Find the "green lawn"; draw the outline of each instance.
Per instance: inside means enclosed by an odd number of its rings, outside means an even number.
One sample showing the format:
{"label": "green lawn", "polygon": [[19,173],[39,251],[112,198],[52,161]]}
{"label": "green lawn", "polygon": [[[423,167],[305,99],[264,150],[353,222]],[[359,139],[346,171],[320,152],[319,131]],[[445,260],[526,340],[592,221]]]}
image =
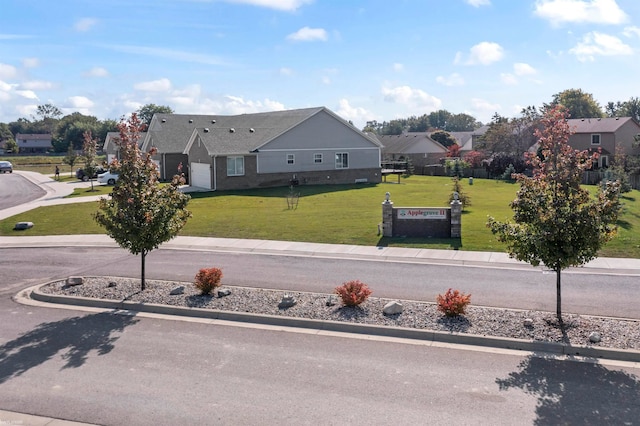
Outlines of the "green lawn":
{"label": "green lawn", "polygon": [[[514,198],[519,185],[493,180],[475,179],[471,187],[465,179],[462,188],[471,198],[471,204],[462,214],[462,240],[383,238],[378,235],[378,225],[381,221],[381,204],[387,191],[391,192],[391,199],[396,207],[438,207],[447,205],[452,185],[451,178],[441,177],[413,176],[398,183],[371,185],[313,186],[299,186],[300,197],[297,209],[289,209],[287,203],[288,188],[277,188],[229,192],[196,193],[188,205],[193,214],[180,235],[213,237],[246,238],[368,245],[377,245],[449,249],[453,247],[465,250],[504,251],[504,246],[497,242],[486,226],[487,216],[492,215],[501,221],[513,217],[509,204]],[[52,235],[94,233],[103,233],[102,229],[92,220],[92,213],[97,209],[97,203],[81,203],[41,208],[21,214],[0,222],[0,235]],[[636,201],[639,191],[633,191],[624,198],[625,208],[620,221],[619,235],[603,249],[601,256],[640,258],[640,204]],[[17,232],[12,229],[17,221],[32,221],[35,225],[31,230]],[[110,192],[110,187],[100,186],[98,192],[88,192],[83,188],[78,195],[93,195]]]}
{"label": "green lawn", "polygon": [[[56,155],[35,155],[27,156],[19,155],[15,156],[11,155],[0,156],[0,161],[10,161],[13,165],[14,170],[30,171],[40,173],[46,175],[53,175],[55,171],[55,165],[59,166],[61,178],[67,178],[75,180],[75,172],[78,168],[82,168],[84,165],[82,158],[78,158],[72,169],[69,165],[63,163],[64,154]],[[106,160],[106,156],[98,156],[95,160],[99,163]]]}

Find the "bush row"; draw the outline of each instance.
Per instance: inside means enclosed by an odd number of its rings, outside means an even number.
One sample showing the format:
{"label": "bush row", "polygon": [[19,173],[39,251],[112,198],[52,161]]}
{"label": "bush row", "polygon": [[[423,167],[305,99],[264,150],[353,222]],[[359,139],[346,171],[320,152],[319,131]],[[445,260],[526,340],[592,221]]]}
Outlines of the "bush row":
{"label": "bush row", "polygon": [[[451,317],[459,316],[464,314],[470,302],[471,295],[462,293],[458,290],[449,289],[444,295],[439,294],[436,299],[438,310],[446,316]],[[365,302],[372,293],[370,288],[359,280],[352,280],[344,283],[334,289],[334,293],[338,295],[345,306],[358,306]],[[222,272],[221,268],[204,268],[199,270],[195,277],[194,282],[195,287],[200,291],[202,295],[210,295],[217,287],[221,286]]]}

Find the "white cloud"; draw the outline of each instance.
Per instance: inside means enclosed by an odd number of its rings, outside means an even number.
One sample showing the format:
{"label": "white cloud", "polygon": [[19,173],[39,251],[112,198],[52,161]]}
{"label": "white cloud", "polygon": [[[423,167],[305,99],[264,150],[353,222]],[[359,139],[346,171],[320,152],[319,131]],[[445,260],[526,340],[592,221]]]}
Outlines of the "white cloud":
{"label": "white cloud", "polygon": [[120,52],[136,55],[142,55],[162,58],[170,60],[195,63],[199,63],[207,65],[227,65],[224,61],[216,56],[201,54],[186,52],[182,50],[176,50],[144,46],[128,45],[118,45],[104,44],[97,46]]}
{"label": "white cloud", "polygon": [[281,67],[279,71],[280,75],[285,76],[289,76],[293,75],[293,70],[289,68],[285,67]]}
{"label": "white cloud", "polygon": [[251,113],[284,110],[284,105],[278,102],[267,99],[260,101],[245,100],[244,98],[236,96],[228,95],[223,97],[224,98],[221,104],[222,113],[235,115],[236,114]]}
{"label": "white cloud", "polygon": [[419,89],[415,89],[408,86],[399,86],[392,88],[382,88],[382,92],[385,101],[424,109],[431,111],[437,109],[441,106],[442,102],[441,100]]}
{"label": "white cloud", "polygon": [[32,38],[34,37],[30,35],[10,34],[0,34],[0,40],[10,40],[27,39]]}
{"label": "white cloud", "polygon": [[74,29],[79,32],[86,32],[88,31],[96,25],[98,21],[94,18],[84,18],[77,20],[74,25]]}
{"label": "white cloud", "polygon": [[29,99],[37,100],[39,99],[37,95],[31,90],[16,90],[15,93],[24,98]]}
{"label": "white cloud", "polygon": [[34,68],[39,66],[40,64],[40,62],[38,58],[24,58],[22,61],[23,66],[26,68]]}
{"label": "white cloud", "polygon": [[504,55],[503,48],[499,44],[492,42],[482,42],[475,45],[470,49],[470,56],[466,63],[468,65],[477,65],[475,64],[487,65],[501,60]]}
{"label": "white cloud", "polygon": [[72,96],[68,98],[67,102],[69,106],[69,107],[82,109],[86,109],[90,108],[94,106],[94,102],[87,98],[88,97],[80,96]]}
{"label": "white cloud", "polygon": [[460,52],[456,52],[453,63],[456,65],[462,63],[463,59],[463,54]]}
{"label": "white cloud", "polygon": [[640,37],[640,27],[633,26],[629,26],[629,27],[624,28],[623,34],[627,37]]}
{"label": "white cloud", "polygon": [[578,60],[582,62],[595,60],[595,56],[624,56],[633,54],[633,49],[629,46],[625,44],[617,37],[597,32],[592,32],[585,35],[582,40],[573,48],[568,52],[576,56]]}
{"label": "white cloud", "polygon": [[34,90],[49,90],[53,89],[57,87],[57,85],[51,82],[47,81],[38,80],[34,80],[32,81],[28,81],[20,84],[20,87],[25,89]]}
{"label": "white cloud", "polygon": [[241,4],[245,4],[269,8],[278,10],[287,11],[296,11],[300,7],[306,4],[310,4],[315,0],[226,0],[227,2],[232,3]]}
{"label": "white cloud", "polygon": [[8,92],[8,91],[12,90],[13,85],[7,83],[1,80],[0,81],[0,91]]}
{"label": "white cloud", "polygon": [[465,83],[464,79],[461,75],[457,73],[454,73],[448,76],[439,76],[436,78],[436,82],[445,86],[461,86]]}
{"label": "white cloud", "polygon": [[105,77],[109,76],[109,72],[104,68],[100,67],[94,67],[82,74],[86,77],[99,77],[97,78]]}
{"label": "white cloud", "polygon": [[528,64],[524,63],[515,63],[513,66],[514,71],[515,75],[520,76],[529,75],[533,75],[537,73],[537,70]]}
{"label": "white cloud", "polygon": [[11,95],[8,93],[4,91],[0,88],[0,101],[4,102],[8,102],[11,98]]}
{"label": "white cloud", "polygon": [[321,28],[316,28],[304,27],[296,32],[288,35],[285,39],[292,41],[326,41],[328,38],[327,32]]}
{"label": "white cloud", "polygon": [[88,98],[83,96],[70,96],[65,102],[62,109],[64,113],[69,114],[74,112],[78,112],[85,115],[92,115],[91,109],[95,103]]}
{"label": "white cloud", "polygon": [[619,7],[615,0],[536,0],[534,13],[540,17],[547,20],[553,25],[557,26],[563,23],[590,23],[613,24],[620,24],[626,22],[628,18],[627,14]]}
{"label": "white cloud", "polygon": [[477,117],[483,121],[491,121],[489,120],[480,118],[481,117],[491,117],[494,113],[498,112],[501,108],[500,104],[493,104],[483,99],[479,98],[471,98],[472,110],[472,115]]}
{"label": "white cloud", "polygon": [[404,71],[404,65],[400,63],[394,63],[393,66],[393,70],[397,72],[401,72]]}
{"label": "white cloud", "polygon": [[24,117],[24,116],[35,115],[35,114],[37,110],[37,104],[28,104],[26,105],[16,105],[15,109],[17,110],[20,115]]}
{"label": "white cloud", "polygon": [[352,121],[357,128],[363,128],[365,123],[373,117],[372,113],[364,108],[351,106],[347,99],[340,99],[338,107],[336,111],[335,111],[339,116],[348,121]]}
{"label": "white cloud", "polygon": [[151,81],[138,83],[134,85],[134,89],[143,91],[156,92],[165,92],[171,90],[171,83],[169,79],[165,78],[160,78],[162,79]]}
{"label": "white cloud", "polygon": [[322,83],[325,85],[331,85],[332,82],[330,77],[328,76],[323,76],[321,79]]}
{"label": "white cloud", "polygon": [[476,7],[487,6],[491,5],[491,1],[489,0],[466,0],[466,4],[467,3],[472,6]]}
{"label": "white cloud", "polygon": [[0,79],[6,80],[7,79],[15,78],[17,75],[17,70],[14,66],[6,64],[0,63]]}
{"label": "white cloud", "polygon": [[516,85],[518,84],[518,80],[516,76],[510,73],[501,73],[500,76],[502,82],[507,85]]}

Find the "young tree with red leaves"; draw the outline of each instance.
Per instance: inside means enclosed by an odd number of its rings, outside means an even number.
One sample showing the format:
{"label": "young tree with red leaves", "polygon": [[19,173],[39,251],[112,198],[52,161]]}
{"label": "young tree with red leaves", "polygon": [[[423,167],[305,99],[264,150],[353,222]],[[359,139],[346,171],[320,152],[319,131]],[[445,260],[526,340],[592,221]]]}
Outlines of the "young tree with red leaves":
{"label": "young tree with red leaves", "polygon": [[614,236],[617,230],[616,222],[620,208],[619,197],[620,182],[609,182],[600,188],[595,199],[580,186],[583,171],[591,168],[594,157],[587,152],[572,149],[567,142],[571,132],[567,120],[567,113],[563,107],[559,106],[548,110],[541,121],[543,127],[536,132],[541,149],[541,155],[529,155],[529,161],[533,169],[533,176],[516,175],[520,186],[517,197],[511,204],[514,214],[514,223],[502,223],[490,217],[487,224],[500,242],[506,243],[510,256],[537,266],[541,263],[556,273],[556,314],[560,325],[563,326],[561,303],[561,270],[571,266],[580,266],[597,257],[599,249]]}
{"label": "young tree with red leaves", "polygon": [[82,157],[84,160],[84,172],[89,179],[91,183],[91,191],[94,191],[93,177],[98,170],[98,166],[96,162],[96,158],[97,146],[98,141],[92,137],[92,133],[89,129],[83,133],[83,153]]}
{"label": "young tree with red leaves", "polygon": [[145,290],[145,259],[147,254],[161,244],[175,237],[192,214],[186,209],[190,196],[179,191],[179,185],[185,184],[184,176],[175,175],[169,185],[161,186],[158,179],[159,173],[156,165],[152,158],[156,151],[145,153],[139,149],[140,132],[144,131],[145,126],[134,113],[127,121],[122,120],[119,125],[120,139],[118,143],[121,157],[110,164],[110,170],[118,173],[119,177],[109,198],[100,200],[99,209],[95,216],[95,220],[106,229],[108,235],[120,245],[134,255],[141,254],[141,290]]}

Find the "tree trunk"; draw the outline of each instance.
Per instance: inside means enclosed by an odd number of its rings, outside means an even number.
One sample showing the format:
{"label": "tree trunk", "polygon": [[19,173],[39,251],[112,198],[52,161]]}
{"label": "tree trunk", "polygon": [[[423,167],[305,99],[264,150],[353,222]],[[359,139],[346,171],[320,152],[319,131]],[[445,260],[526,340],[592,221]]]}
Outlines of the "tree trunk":
{"label": "tree trunk", "polygon": [[556,272],[556,278],[557,304],[556,311],[558,320],[560,325],[564,324],[563,323],[562,315],[561,300],[561,269],[557,267]]}
{"label": "tree trunk", "polygon": [[145,261],[147,252],[144,249],[141,253],[141,291],[144,291],[146,287],[145,282]]}

